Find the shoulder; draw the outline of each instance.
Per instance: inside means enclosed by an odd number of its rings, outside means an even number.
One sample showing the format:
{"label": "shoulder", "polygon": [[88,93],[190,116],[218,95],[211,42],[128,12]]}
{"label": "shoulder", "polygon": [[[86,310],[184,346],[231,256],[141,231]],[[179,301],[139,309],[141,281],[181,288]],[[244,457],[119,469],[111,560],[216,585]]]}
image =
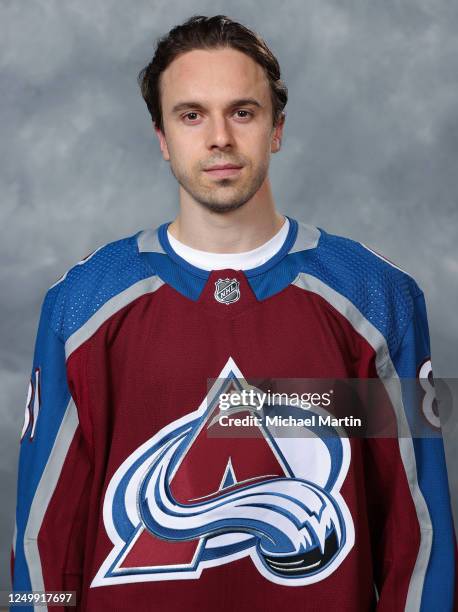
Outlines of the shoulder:
{"label": "shoulder", "polygon": [[320,232],[315,248],[302,254],[299,277],[303,276],[304,283],[310,282],[319,285],[321,294],[332,304],[338,302],[340,310],[350,311],[353,318],[357,317],[378,330],[385,338],[390,348],[394,348],[412,318],[416,298],[423,293],[413,276],[383,255],[366,244],[347,237],[327,232],[321,228],[315,228]]}
{"label": "shoulder", "polygon": [[51,327],[60,338],[64,341],[110,300],[141,280],[153,276],[154,272],[145,260],[139,254],[137,238],[142,232],[113,241],[100,246],[70,268],[47,290],[43,304],[43,310],[48,318]]}
{"label": "shoulder", "polygon": [[350,292],[354,293],[356,299],[358,290],[370,294],[372,289],[379,297],[388,297],[391,292],[399,293],[399,296],[405,295],[406,300],[422,292],[413,276],[394,262],[365,243],[357,241],[347,237],[327,232],[320,228],[320,238],[318,242],[317,254],[323,266],[324,271],[333,276],[335,283]]}

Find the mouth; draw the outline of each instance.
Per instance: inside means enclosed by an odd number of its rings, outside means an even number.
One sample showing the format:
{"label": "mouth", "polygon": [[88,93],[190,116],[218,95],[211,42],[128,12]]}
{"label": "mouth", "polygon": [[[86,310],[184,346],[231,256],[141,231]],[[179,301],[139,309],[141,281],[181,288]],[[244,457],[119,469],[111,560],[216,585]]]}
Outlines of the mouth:
{"label": "mouth", "polygon": [[242,169],[243,167],[230,164],[225,165],[215,166],[204,171],[207,175],[216,178],[223,178],[232,176],[236,176]]}

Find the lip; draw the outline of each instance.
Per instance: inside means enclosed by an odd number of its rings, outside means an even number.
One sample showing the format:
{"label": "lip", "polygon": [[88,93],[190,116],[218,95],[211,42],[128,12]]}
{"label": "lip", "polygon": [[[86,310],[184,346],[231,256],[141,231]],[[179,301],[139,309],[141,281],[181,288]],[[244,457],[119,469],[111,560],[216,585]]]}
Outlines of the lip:
{"label": "lip", "polygon": [[216,165],[210,168],[205,170],[208,175],[220,178],[221,177],[225,177],[234,175],[238,173],[242,168],[241,166],[237,166],[232,164],[228,164],[224,165]]}

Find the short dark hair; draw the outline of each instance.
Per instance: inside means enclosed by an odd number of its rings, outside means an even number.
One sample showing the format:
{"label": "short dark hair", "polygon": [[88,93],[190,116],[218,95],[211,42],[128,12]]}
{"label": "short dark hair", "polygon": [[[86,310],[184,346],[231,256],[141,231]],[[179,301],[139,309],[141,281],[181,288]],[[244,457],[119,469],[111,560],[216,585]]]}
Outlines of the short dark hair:
{"label": "short dark hair", "polygon": [[142,94],[155,126],[164,131],[163,119],[160,94],[160,77],[162,73],[178,55],[197,49],[209,49],[231,47],[248,55],[263,68],[270,84],[272,106],[273,110],[273,125],[275,126],[284,114],[283,110],[287,102],[288,94],[287,88],[281,79],[279,63],[262,38],[254,32],[241,24],[223,15],[218,15],[210,17],[194,15],[182,24],[174,27],[170,32],[158,40],[153,59],[139,73],[137,78]]}

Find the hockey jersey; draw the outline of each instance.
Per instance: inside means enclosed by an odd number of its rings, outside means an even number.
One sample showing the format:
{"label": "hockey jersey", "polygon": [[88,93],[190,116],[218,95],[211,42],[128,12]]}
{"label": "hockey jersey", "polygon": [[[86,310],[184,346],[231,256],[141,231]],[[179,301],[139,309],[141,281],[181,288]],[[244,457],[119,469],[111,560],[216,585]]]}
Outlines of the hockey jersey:
{"label": "hockey jersey", "polygon": [[220,391],[248,380],[345,378],[395,380],[390,399],[398,426],[409,431],[410,415],[423,411],[426,423],[440,432],[437,414],[430,408],[434,389],[426,390],[430,400],[417,404],[401,385],[402,378],[431,377],[429,334],[424,296],[415,279],[364,245],[289,218],[289,232],[281,249],[264,264],[247,270],[201,270],[175,254],[167,238],[167,223],[102,246],[72,268],[47,291],[41,311],[20,445],[17,504],[11,567],[14,591],[77,591],[77,609],[91,612],[149,610],[156,612],[281,610],[398,611],[453,611],[456,547],[443,445],[441,436],[367,438],[338,436],[276,437],[268,427],[259,427],[259,436],[209,436]]}

